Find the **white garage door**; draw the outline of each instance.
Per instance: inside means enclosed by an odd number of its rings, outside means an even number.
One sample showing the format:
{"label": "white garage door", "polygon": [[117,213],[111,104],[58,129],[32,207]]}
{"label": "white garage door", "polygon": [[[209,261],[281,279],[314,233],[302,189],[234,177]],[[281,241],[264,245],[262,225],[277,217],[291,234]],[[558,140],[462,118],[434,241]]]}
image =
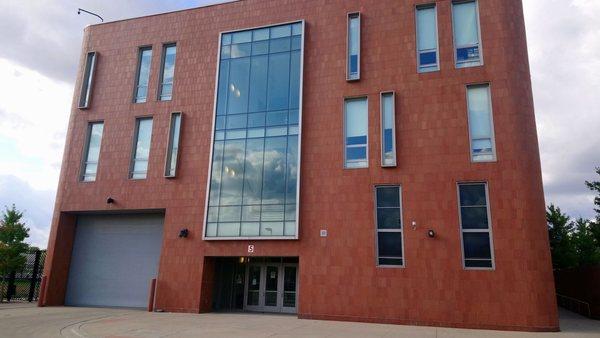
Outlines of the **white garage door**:
{"label": "white garage door", "polygon": [[157,276],[163,229],[163,215],[136,215],[109,215],[79,216],[75,234],[65,304],[77,306],[145,307],[147,306],[151,279]]}

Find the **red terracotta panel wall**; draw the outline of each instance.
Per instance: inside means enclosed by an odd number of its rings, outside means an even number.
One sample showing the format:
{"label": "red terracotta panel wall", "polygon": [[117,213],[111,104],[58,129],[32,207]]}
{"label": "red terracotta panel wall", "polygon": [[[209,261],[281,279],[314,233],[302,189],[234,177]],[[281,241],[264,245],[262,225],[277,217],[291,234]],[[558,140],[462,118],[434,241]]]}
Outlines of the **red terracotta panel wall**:
{"label": "red terracotta panel wall", "polygon": [[[544,214],[544,202],[521,0],[479,0],[484,66],[455,70],[452,41],[451,0],[437,1],[441,71],[423,74],[416,73],[414,5],[434,1],[412,0],[317,1],[313,0],[245,0],[231,3],[86,27],[81,60],[89,50],[99,53],[91,107],[85,111],[77,109],[77,93],[74,98],[49,248],[47,305],[63,303],[75,220],[65,212],[165,209],[164,237],[156,293],[156,309],[185,312],[210,311],[214,261],[205,257],[247,255],[247,244],[255,244],[255,256],[300,256],[299,317],[430,325],[530,330],[557,330],[558,322]],[[211,136],[219,32],[303,19],[306,23],[303,84],[303,120],[299,241],[202,241],[202,233]],[[496,270],[476,271],[462,269],[456,182],[488,181]],[[417,222],[417,229],[404,228],[405,268],[376,268],[373,185],[389,183],[402,185],[404,223]],[[491,163],[470,163],[465,85],[490,82],[498,160]],[[343,170],[343,98],[358,95],[369,96],[369,169]],[[396,92],[397,167],[383,169],[380,164],[379,92]],[[144,180],[128,180],[128,173],[135,117],[150,115],[154,118],[148,177]],[[77,181],[88,121],[105,121],[97,181],[90,184]],[[360,10],[362,18],[361,81],[345,82],[346,13]],[[177,42],[177,55],[173,100],[164,103],[156,100],[162,43]],[[177,179],[163,178],[170,112],[183,111],[183,119]],[[153,45],[153,53],[148,103],[131,103],[139,46]],[[181,228],[191,229],[188,239],[177,238]],[[433,240],[425,235],[430,228],[438,234]],[[319,237],[319,229],[328,229],[327,238]],[[110,206],[105,201],[109,195],[117,201]]]}

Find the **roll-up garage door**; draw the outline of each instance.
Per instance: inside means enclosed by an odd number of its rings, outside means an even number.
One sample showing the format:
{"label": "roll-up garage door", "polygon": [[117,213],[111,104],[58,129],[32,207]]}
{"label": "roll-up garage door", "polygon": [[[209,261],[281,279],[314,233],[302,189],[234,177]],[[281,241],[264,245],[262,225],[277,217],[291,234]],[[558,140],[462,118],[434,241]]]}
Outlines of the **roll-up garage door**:
{"label": "roll-up garage door", "polygon": [[147,307],[150,281],[157,276],[160,253],[162,243],[163,225],[164,216],[160,214],[122,214],[118,215],[91,215],[79,216],[77,221],[65,301],[65,305],[82,306],[141,307]]}

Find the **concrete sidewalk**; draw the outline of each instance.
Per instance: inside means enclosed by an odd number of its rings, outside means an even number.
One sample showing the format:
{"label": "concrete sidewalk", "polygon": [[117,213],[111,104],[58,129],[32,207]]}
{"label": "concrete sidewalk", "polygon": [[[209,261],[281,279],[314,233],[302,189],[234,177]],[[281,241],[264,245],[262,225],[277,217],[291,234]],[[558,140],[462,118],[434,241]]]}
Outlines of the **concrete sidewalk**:
{"label": "concrete sidewalk", "polygon": [[570,312],[561,310],[561,333],[535,333],[457,329],[376,324],[310,320],[301,320],[292,315],[282,315],[235,313],[184,314],[164,313],[150,313],[138,310],[98,308],[52,307],[42,308],[19,304],[0,304],[0,337],[181,337],[362,337],[425,337],[429,338],[474,337],[600,337],[600,321],[590,320]]}

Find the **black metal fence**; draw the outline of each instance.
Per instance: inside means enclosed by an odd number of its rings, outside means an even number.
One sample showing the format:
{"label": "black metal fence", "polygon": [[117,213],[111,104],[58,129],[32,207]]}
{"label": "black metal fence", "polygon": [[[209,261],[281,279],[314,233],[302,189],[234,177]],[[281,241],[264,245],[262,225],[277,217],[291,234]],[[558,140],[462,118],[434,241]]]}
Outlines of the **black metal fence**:
{"label": "black metal fence", "polygon": [[39,295],[41,279],[46,255],[46,250],[32,250],[26,254],[26,263],[22,270],[18,271],[14,271],[7,276],[0,276],[0,302],[5,301],[9,301],[7,302],[18,300],[31,302],[37,300]]}

